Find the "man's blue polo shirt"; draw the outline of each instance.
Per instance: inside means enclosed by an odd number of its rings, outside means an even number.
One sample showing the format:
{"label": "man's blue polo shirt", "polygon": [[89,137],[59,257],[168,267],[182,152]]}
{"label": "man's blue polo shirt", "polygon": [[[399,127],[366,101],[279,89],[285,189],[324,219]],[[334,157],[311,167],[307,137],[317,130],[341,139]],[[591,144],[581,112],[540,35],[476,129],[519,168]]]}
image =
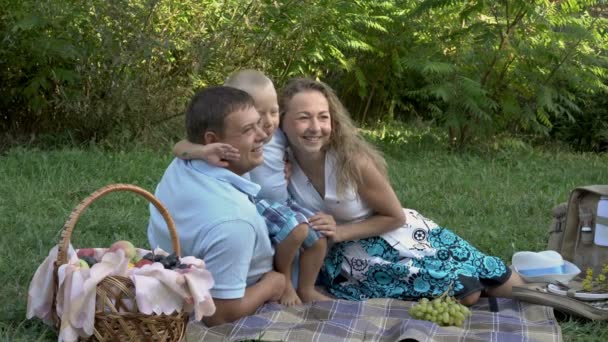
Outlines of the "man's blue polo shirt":
{"label": "man's blue polo shirt", "polygon": [[[186,161],[175,158],[167,169],[156,189],[155,195],[167,208],[175,222],[177,229],[183,256],[193,255],[203,260],[216,281],[210,293],[214,298],[225,299],[243,298],[246,287],[252,285],[273,268],[273,250],[264,219],[258,213],[254,203],[250,200],[260,191],[260,186],[224,168],[216,167],[199,160]],[[159,247],[167,251],[172,251],[170,236],[165,221],[154,206],[150,205],[150,220],[148,228],[148,238],[152,248]]]}

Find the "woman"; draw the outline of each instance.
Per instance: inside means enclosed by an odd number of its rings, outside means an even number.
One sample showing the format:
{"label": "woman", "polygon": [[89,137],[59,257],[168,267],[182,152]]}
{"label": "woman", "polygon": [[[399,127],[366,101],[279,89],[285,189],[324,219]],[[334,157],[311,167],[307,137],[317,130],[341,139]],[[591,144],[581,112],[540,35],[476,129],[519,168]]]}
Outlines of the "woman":
{"label": "woman", "polygon": [[402,208],[388,180],[385,161],[377,151],[360,137],[347,112],[330,87],[323,83],[308,79],[293,79],[286,85],[279,100],[282,113],[282,127],[290,143],[293,172],[290,183],[290,191],[296,202],[312,211],[325,213],[322,218],[313,223],[316,229],[326,235],[333,244],[324,262],[321,278],[330,293],[340,298],[354,300],[383,297],[406,299],[437,296],[448,290],[466,305],[473,305],[478,299],[483,289],[491,296],[510,297],[512,286],[524,282],[498,258],[485,255],[450,231],[440,227],[413,210]]}

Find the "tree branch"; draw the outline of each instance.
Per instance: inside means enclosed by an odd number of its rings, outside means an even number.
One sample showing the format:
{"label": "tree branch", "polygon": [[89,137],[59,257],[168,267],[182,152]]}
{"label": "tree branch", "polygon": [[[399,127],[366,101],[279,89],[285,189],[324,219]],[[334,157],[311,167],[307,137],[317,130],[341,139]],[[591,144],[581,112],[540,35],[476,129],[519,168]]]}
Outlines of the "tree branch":
{"label": "tree branch", "polygon": [[[499,55],[504,48],[507,44],[508,38],[511,36],[513,28],[522,20],[526,12],[523,7],[516,15],[512,23],[507,22],[506,31],[503,33],[501,29],[500,36],[500,41],[496,51],[488,68],[484,74],[480,82],[483,87],[486,84],[498,60]],[[506,4],[508,11],[508,0]]]}
{"label": "tree branch", "polygon": [[[580,37],[572,47],[568,49],[563,57],[558,63],[551,71],[547,77],[544,83],[548,83],[551,79],[562,66],[577,50],[578,45],[580,45],[584,39],[584,37]],[[590,25],[590,30],[592,29],[595,23],[599,17],[595,17],[592,21]]]}

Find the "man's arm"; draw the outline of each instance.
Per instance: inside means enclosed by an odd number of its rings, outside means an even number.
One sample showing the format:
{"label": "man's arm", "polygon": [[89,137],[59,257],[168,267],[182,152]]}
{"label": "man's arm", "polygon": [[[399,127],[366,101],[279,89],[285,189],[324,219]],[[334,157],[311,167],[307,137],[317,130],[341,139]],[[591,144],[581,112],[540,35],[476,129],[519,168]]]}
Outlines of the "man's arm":
{"label": "man's arm", "polygon": [[285,283],[285,278],[282,274],[275,271],[270,271],[263,276],[258,282],[251,286],[246,288],[244,297],[237,299],[221,299],[213,298],[217,309],[213,316],[203,317],[203,321],[207,326],[212,326],[234,321],[242,317],[254,314],[256,310],[266,302],[271,301],[276,301],[284,291]]}
{"label": "man's arm", "polygon": [[[285,281],[282,275],[272,271],[264,275],[258,282],[247,287],[246,283],[251,261],[254,257],[256,236],[254,229],[249,223],[239,220],[233,220],[218,225],[208,232],[203,242],[199,243],[199,257],[205,261],[206,267],[212,274],[215,283],[210,292],[216,305],[216,312],[212,315],[203,319],[206,324],[215,325],[232,321],[255,312],[263,303],[278,298],[284,289]],[[272,264],[272,258],[269,258],[269,268]]]}

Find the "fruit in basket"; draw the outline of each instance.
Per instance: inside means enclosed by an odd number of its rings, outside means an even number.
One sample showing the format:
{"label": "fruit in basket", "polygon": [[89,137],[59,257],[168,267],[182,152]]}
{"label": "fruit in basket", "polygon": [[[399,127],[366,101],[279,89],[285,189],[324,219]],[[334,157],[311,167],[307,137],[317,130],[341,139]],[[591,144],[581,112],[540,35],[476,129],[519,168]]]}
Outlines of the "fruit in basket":
{"label": "fruit in basket", "polygon": [[190,267],[182,267],[178,256],[174,253],[167,255],[153,254],[155,253],[151,252],[143,256],[140,261],[135,263],[135,267],[143,267],[144,265],[151,264],[155,262],[159,262],[166,269],[184,269]]}
{"label": "fruit in basket", "polygon": [[88,263],[84,260],[83,259],[79,259],[79,267],[83,268],[84,269],[88,269],[90,268]]}
{"label": "fruit in basket", "polygon": [[148,259],[143,259],[143,257],[140,261],[135,264],[136,269],[137,268],[140,268],[146,265],[152,264],[154,262]]}
{"label": "fruit in basket", "polygon": [[94,257],[88,256],[83,256],[79,258],[81,259],[79,260],[84,260],[88,265],[90,267],[96,264],[97,262],[97,261]]}
{"label": "fruit in basket", "polygon": [[167,268],[171,268],[176,267],[179,263],[179,259],[175,253],[173,253],[165,257],[165,261],[169,267]]}
{"label": "fruit in basket", "polygon": [[124,251],[125,257],[129,259],[129,260],[135,257],[136,255],[136,249],[133,244],[129,241],[123,240],[116,242],[112,244],[109,250],[111,252],[115,252],[121,249]]}
{"label": "fruit in basket", "polygon": [[154,261],[154,254],[151,252],[150,252],[145,255],[144,255],[142,259],[148,260],[150,261]]}
{"label": "fruit in basket", "polygon": [[77,251],[77,255],[79,258],[88,257],[95,257],[95,249],[93,248],[82,248]]}

